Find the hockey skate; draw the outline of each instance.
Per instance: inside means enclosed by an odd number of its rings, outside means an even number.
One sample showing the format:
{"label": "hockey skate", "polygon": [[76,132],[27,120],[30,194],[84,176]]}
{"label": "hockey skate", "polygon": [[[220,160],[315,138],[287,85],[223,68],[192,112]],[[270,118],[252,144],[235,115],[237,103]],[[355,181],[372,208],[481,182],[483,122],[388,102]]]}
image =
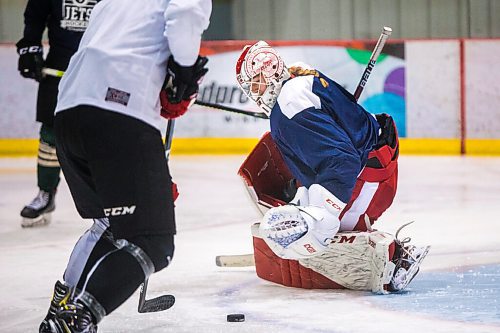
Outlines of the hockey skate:
{"label": "hockey skate", "polygon": [[430,246],[419,247],[408,244],[412,239],[408,237],[402,240],[398,240],[398,233],[406,226],[413,222],[410,222],[402,226],[396,233],[396,249],[393,262],[396,266],[395,267],[393,276],[389,285],[389,291],[398,292],[404,290],[418,273],[421,263],[428,253]]}
{"label": "hockey skate", "polygon": [[57,281],[54,287],[54,291],[53,295],[48,312],[46,316],[42,322],[39,328],[39,333],[44,333],[53,332],[50,328],[49,321],[54,319],[56,314],[56,310],[58,309],[59,305],[64,299],[69,297],[70,293],[70,288],[59,281]]}
{"label": "hockey skate", "polygon": [[57,281],[54,289],[54,293],[48,313],[42,322],[39,328],[39,333],[97,333],[97,326],[93,321],[93,317],[90,311],[82,304],[71,299],[71,289],[59,281]]}
{"label": "hockey skate", "polygon": [[32,227],[46,225],[51,222],[51,214],[55,209],[55,191],[49,192],[43,191],[45,190],[40,190],[38,194],[31,202],[31,203],[24,207],[21,212],[22,220],[21,225],[23,228],[28,227]]}

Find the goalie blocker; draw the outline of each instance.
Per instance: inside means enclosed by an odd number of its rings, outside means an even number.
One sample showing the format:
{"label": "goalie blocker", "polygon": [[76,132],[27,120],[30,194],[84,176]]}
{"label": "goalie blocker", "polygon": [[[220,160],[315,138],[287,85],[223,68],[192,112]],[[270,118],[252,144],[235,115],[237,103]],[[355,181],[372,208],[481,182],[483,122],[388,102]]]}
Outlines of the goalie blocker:
{"label": "goalie blocker", "polygon": [[[395,291],[404,289],[417,273],[419,265],[428,251],[428,247],[420,248],[403,244],[390,234],[379,231],[372,231],[371,226],[392,203],[397,188],[397,168],[398,146],[397,134],[391,118],[384,115],[378,115],[377,118],[385,135],[381,135],[380,145],[370,152],[368,162],[358,178],[350,200],[340,214],[340,230],[324,253],[313,257],[296,260],[279,258],[270,248],[259,233],[257,224],[252,227],[255,265],[257,274],[260,278],[286,286],[304,288],[369,290],[378,293],[382,293],[387,290]],[[269,208],[283,205],[291,201],[300,185],[292,176],[270,134],[266,133],[247,158],[238,171],[252,200],[263,215]]]}

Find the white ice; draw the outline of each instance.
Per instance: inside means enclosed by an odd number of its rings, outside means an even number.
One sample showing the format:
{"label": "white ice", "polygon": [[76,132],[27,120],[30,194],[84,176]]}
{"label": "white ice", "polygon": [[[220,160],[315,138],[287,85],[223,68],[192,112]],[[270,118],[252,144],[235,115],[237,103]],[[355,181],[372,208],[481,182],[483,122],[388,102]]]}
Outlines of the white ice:
{"label": "white ice", "polygon": [[[245,156],[182,156],[172,155],[171,170],[181,194],[176,204],[177,225],[176,252],[172,265],[150,278],[148,298],[170,293],[176,295],[176,303],[170,310],[151,314],[137,314],[138,291],[117,310],[102,321],[99,332],[419,332],[500,332],[500,273],[482,273],[483,267],[499,267],[500,254],[500,158],[401,156],[399,190],[394,204],[376,225],[378,229],[393,233],[403,223],[415,220],[404,232],[405,236],[411,236],[414,243],[433,246],[419,274],[409,287],[408,292],[401,295],[375,296],[368,292],[320,290],[303,290],[283,287],[258,279],[253,268],[220,268],[215,265],[215,256],[221,254],[244,254],[252,251],[250,225],[260,217],[249,200],[236,172]],[[35,158],[0,159],[0,332],[37,332],[38,325],[47,310],[54,282],[61,277],[73,245],[91,222],[80,218],[75,209],[66,184],[63,180],[57,195],[57,207],[50,226],[30,229],[21,229],[19,211],[37,193]],[[244,313],[247,321],[240,323],[226,323],[226,314]]]}

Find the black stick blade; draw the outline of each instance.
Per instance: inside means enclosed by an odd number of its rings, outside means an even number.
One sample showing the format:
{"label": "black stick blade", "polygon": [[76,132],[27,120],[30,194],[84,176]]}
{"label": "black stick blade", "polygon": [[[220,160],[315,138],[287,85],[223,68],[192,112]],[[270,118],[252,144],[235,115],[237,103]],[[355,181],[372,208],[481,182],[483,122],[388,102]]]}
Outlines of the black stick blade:
{"label": "black stick blade", "polygon": [[172,295],[163,295],[149,300],[145,300],[143,303],[139,304],[138,311],[140,313],[142,313],[157,312],[166,310],[172,307],[175,303],[175,297]]}

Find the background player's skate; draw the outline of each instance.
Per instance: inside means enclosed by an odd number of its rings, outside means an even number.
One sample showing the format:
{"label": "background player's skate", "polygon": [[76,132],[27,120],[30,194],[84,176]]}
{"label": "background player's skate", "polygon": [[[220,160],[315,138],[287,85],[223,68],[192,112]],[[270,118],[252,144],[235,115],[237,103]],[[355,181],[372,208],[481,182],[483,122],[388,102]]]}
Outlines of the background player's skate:
{"label": "background player's skate", "polygon": [[28,227],[40,226],[49,224],[51,221],[52,213],[55,209],[55,191],[49,192],[43,190],[39,190],[39,192],[35,198],[27,205],[23,208],[20,214],[22,218],[21,225],[23,228]]}

